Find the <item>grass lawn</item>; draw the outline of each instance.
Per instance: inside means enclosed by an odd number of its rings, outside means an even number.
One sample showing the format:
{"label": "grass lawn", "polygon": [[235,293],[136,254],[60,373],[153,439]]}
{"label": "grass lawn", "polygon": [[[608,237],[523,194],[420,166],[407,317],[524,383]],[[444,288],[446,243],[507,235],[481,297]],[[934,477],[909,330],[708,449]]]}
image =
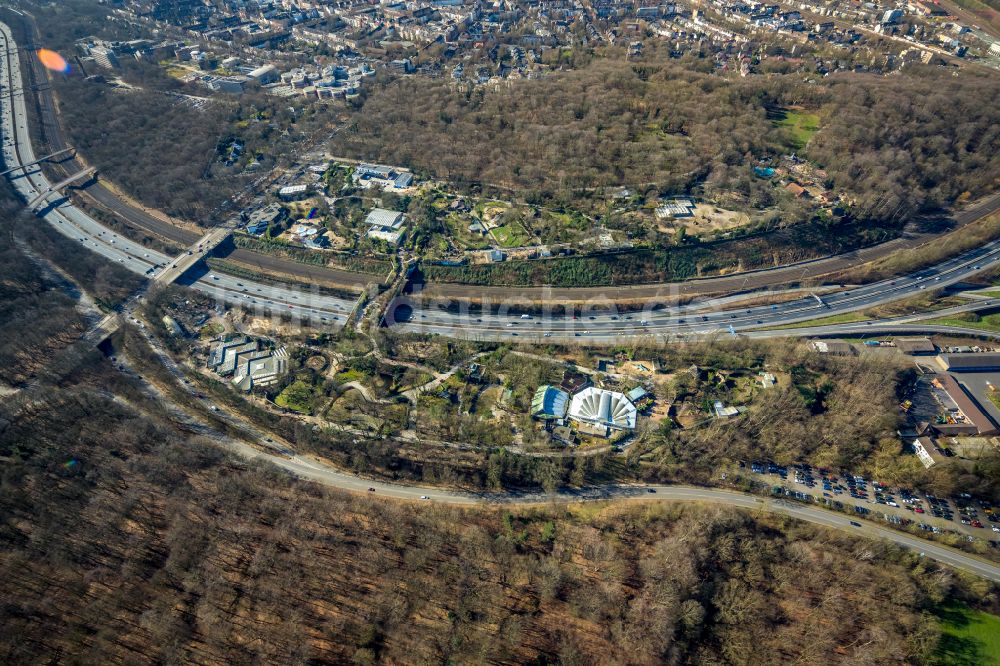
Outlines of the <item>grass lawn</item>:
{"label": "grass lawn", "polygon": [[780,330],[848,323],[860,322],[869,320],[871,318],[859,312],[851,312],[812,320],[758,329],[761,330]]}
{"label": "grass lawn", "polygon": [[335,375],[335,379],[340,383],[345,383],[357,381],[362,381],[368,379],[367,375],[355,369],[349,369],[344,371],[340,372]]}
{"label": "grass lawn", "polygon": [[983,315],[976,321],[974,316],[970,314],[964,317],[960,315],[950,317],[928,320],[927,323],[931,323],[943,325],[978,329],[986,331],[996,332],[1000,332],[1000,313],[994,314]]}
{"label": "grass lawn", "polygon": [[310,414],[312,410],[311,403],[314,395],[312,386],[302,381],[295,381],[283,390],[275,399],[275,403],[280,406],[304,414]]}
{"label": "grass lawn", "polygon": [[498,243],[504,247],[522,247],[530,244],[530,236],[519,226],[512,224],[494,228],[492,232]]}
{"label": "grass lawn", "polygon": [[1000,664],[1000,617],[976,610],[959,603],[950,603],[936,609],[935,614],[941,623],[942,633],[940,642],[932,658],[932,663],[938,666],[984,666],[988,664]]}
{"label": "grass lawn", "polygon": [[789,129],[792,136],[794,147],[798,150],[802,150],[815,133],[820,129],[820,119],[817,114],[800,111],[782,111],[774,122],[777,126]]}

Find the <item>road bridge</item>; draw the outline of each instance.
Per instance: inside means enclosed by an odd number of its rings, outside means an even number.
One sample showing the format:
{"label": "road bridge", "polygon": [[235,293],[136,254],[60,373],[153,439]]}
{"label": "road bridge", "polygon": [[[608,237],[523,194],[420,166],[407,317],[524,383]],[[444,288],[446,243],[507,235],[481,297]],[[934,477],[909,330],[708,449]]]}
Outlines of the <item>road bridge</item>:
{"label": "road bridge", "polygon": [[155,276],[153,282],[163,284],[171,284],[196,264],[210,254],[223,242],[230,237],[232,230],[226,227],[219,227],[211,231],[176,258]]}
{"label": "road bridge", "polygon": [[73,152],[74,148],[70,147],[49,154],[30,162],[12,167],[4,171],[0,172],[0,176],[5,176],[11,173],[39,163],[47,161],[53,158],[64,154]]}
{"label": "road bridge", "polygon": [[45,200],[50,195],[73,183],[81,180],[92,175],[97,171],[96,167],[88,167],[71,175],[58,183],[49,186],[38,194],[37,196],[28,203],[28,208],[33,211],[37,205]]}

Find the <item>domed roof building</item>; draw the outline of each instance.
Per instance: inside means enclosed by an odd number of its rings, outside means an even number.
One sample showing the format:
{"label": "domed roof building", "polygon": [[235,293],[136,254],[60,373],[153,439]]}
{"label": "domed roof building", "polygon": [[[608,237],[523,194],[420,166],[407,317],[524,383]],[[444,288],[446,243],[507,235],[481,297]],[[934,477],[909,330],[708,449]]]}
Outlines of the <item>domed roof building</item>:
{"label": "domed roof building", "polygon": [[568,413],[569,418],[579,422],[621,430],[630,430],[636,428],[637,410],[633,404],[624,394],[593,387],[589,387],[572,396]]}

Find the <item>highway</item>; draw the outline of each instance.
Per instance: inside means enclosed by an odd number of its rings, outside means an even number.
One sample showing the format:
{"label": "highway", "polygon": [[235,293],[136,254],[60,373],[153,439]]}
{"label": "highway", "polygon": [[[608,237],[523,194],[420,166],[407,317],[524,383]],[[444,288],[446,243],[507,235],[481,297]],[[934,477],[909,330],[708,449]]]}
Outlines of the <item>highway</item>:
{"label": "highway", "polygon": [[[944,563],[1000,583],[1000,567],[966,553],[871,524],[859,528],[852,525],[849,517],[819,508],[723,490],[684,486],[622,485],[544,493],[475,494],[366,480],[337,470],[318,461],[298,455],[286,456],[268,453],[246,443],[230,439],[230,447],[245,457],[266,460],[301,478],[345,490],[366,493],[372,487],[377,497],[464,505],[483,504],[545,504],[560,502],[615,500],[636,501],[682,501],[721,504],[744,509],[769,511],[864,536],[884,538]],[[431,321],[414,325],[461,333],[483,331],[500,336],[508,336],[507,323],[542,334],[558,324],[564,328],[559,334],[576,336],[576,328],[594,329],[579,332],[589,340],[612,339],[624,334],[632,335],[702,333],[726,331],[731,324],[735,330],[804,320],[860,309],[917,293],[927,285],[946,286],[997,263],[1000,246],[993,244],[918,275],[822,297],[822,303],[811,296],[778,306],[751,308],[744,313],[699,315],[699,323],[686,324],[681,315],[689,315],[690,308],[656,310],[640,315],[584,315],[587,319],[523,320],[519,316],[499,317],[490,314],[483,326],[456,327],[452,314],[429,310]],[[208,273],[191,279],[190,286],[229,304],[247,305],[271,312],[286,312],[307,319],[341,321],[354,304],[345,300],[266,285],[225,275]],[[135,243],[107,229],[64,200],[47,206],[38,215],[61,233],[126,268],[151,278],[168,269],[178,260]],[[29,137],[19,61],[9,55],[17,50],[7,26],[0,23],[0,46],[8,55],[0,61],[3,157],[8,168],[35,160]],[[51,185],[37,164],[10,174],[11,183],[28,201]]]}
{"label": "highway", "polygon": [[[618,311],[613,304],[602,299],[566,314],[534,314],[505,305],[498,312],[477,312],[464,309],[445,309],[442,305],[423,302],[418,298],[398,300],[387,312],[387,324],[403,331],[435,334],[469,339],[532,342],[554,341],[593,344],[614,344],[629,336],[663,341],[742,333],[851,313],[922,294],[926,291],[953,285],[1000,264],[1000,243],[999,239],[927,269],[905,276],[821,295],[808,295],[782,303],[725,311],[718,301],[661,307],[655,303],[640,311]],[[804,328],[783,333],[807,335]],[[978,309],[989,308],[984,301]]]}
{"label": "highway", "polygon": [[[569,315],[527,314],[517,311],[494,313],[449,311],[415,301],[411,317],[395,317],[404,310],[390,308],[389,323],[403,330],[472,339],[540,342],[549,339],[611,345],[628,336],[661,341],[754,332],[754,338],[813,334],[814,328],[792,330],[782,333],[758,330],[853,312],[919,294],[922,290],[952,285],[1000,262],[1000,241],[993,242],[916,274],[833,293],[807,295],[785,303],[734,310],[723,309],[724,299],[692,305],[659,307],[655,303],[638,312],[619,312],[604,298]],[[172,282],[203,254],[202,245],[209,246],[219,232],[213,231],[201,240],[194,238],[190,249],[175,259],[136,243],[104,227],[63,198],[40,210],[40,216],[65,235],[126,268],[156,280]],[[189,285],[225,303],[272,313],[279,312],[327,326],[339,326],[354,306],[350,300],[287,287],[262,284],[224,274],[193,275],[185,273]],[[20,61],[11,55],[18,52],[8,26],[0,24],[5,55],[0,64],[0,80],[4,81],[3,110],[3,158],[8,168],[36,161],[28,130]],[[30,165],[7,176],[27,201],[52,187],[39,165]],[[899,330],[895,322],[880,322],[867,329],[842,325],[839,330]],[[982,205],[991,209],[1000,198],[995,196]],[[832,332],[826,326],[819,334]]]}
{"label": "highway", "polygon": [[[617,484],[577,489],[565,488],[552,493],[508,491],[502,492],[469,492],[368,479],[340,470],[321,460],[294,453],[289,445],[276,436],[258,429],[237,413],[231,413],[225,408],[214,412],[215,417],[224,420],[240,437],[227,436],[176,408],[177,416],[227,450],[243,458],[272,464],[298,478],[342,491],[368,495],[374,498],[465,506],[527,505],[601,501],[626,501],[635,502],[676,501],[722,505],[746,510],[776,513],[828,528],[842,530],[858,536],[885,539],[926,557],[996,582],[1000,582],[1000,566],[977,556],[824,508],[779,498],[763,497],[730,490],[682,485],[638,484]],[[195,388],[182,382],[184,374],[146,329],[139,329],[181,389],[197,398]],[[171,402],[165,394],[150,386],[165,404]]]}
{"label": "highway", "polygon": [[[227,424],[237,436],[229,436],[175,405],[166,393],[146,382],[147,389],[178,418],[222,447],[240,457],[273,465],[298,478],[342,491],[367,495],[373,498],[467,506],[530,505],[599,501],[629,501],[634,502],[677,501],[721,505],[746,510],[776,513],[828,528],[841,530],[861,537],[885,539],[926,557],[999,583],[1000,566],[976,556],[867,521],[852,520],[852,516],[782,498],[764,497],[729,490],[682,485],[640,484],[617,484],[577,489],[565,488],[552,493],[508,491],[502,492],[471,492],[368,479],[341,470],[324,461],[295,453],[290,445],[272,433],[260,430],[241,415],[224,407],[212,413]],[[184,374],[145,327],[138,330],[159,357],[179,389],[199,400],[196,389],[184,381]]]}
{"label": "highway", "polygon": [[[444,298],[487,299],[499,301],[515,296],[527,302],[545,300],[551,303],[579,302],[599,298],[614,300],[635,299],[656,300],[666,294],[696,296],[774,287],[843,271],[900,250],[914,248],[933,238],[934,233],[907,233],[904,237],[844,254],[780,267],[689,280],[677,283],[622,285],[597,288],[488,287],[446,283],[426,284],[428,294]],[[380,279],[376,276],[323,266],[304,264],[278,256],[236,248],[226,258],[254,267],[259,271],[293,276],[307,282],[336,286],[344,290],[359,293],[369,284]],[[173,224],[126,201],[98,181],[90,181],[82,188],[100,207],[118,216],[130,224],[179,246],[188,247],[197,241],[198,233]],[[47,80],[44,68],[34,58],[29,62],[39,86],[37,93],[46,137],[51,149],[56,150],[68,147],[56,113],[51,86],[41,84]],[[957,227],[1000,209],[1000,195],[993,195],[952,216]],[[38,33],[31,14],[22,14],[21,19],[27,34]],[[75,159],[68,163],[79,169],[87,165],[81,160]]]}
{"label": "highway", "polygon": [[[321,266],[305,264],[283,257],[236,248],[224,258],[253,267],[260,272],[291,275],[304,282],[337,288],[344,292],[362,293],[371,283],[379,282],[386,277]],[[199,232],[182,227],[125,200],[117,193],[96,179],[81,184],[80,189],[100,208],[120,218],[130,225],[136,227],[179,247],[195,246],[199,238]],[[36,58],[28,58],[25,64],[38,85],[36,89],[44,135],[49,146],[54,151],[69,148],[55,109],[54,95],[44,67]],[[34,18],[29,14],[19,14],[26,34],[38,34]],[[83,160],[75,157],[63,163],[68,170],[79,170],[88,166]]]}
{"label": "highway", "polygon": [[[205,273],[198,275],[196,269],[181,276],[176,263],[194,264],[189,260],[199,250],[197,241],[192,249],[175,258],[145,247],[105,227],[63,198],[53,194],[50,203],[38,211],[38,216],[64,235],[80,243],[82,247],[99,254],[129,270],[155,280],[162,275],[164,281],[186,284],[230,306],[239,306],[262,313],[286,315],[311,322],[318,326],[336,328],[343,324],[354,305],[352,300],[321,294],[317,291],[259,283],[222,273]],[[0,131],[3,140],[2,155],[6,167],[15,169],[6,176],[23,199],[30,201],[50,188],[51,184],[38,164],[29,165],[36,160],[28,128],[20,61],[15,55],[18,51],[8,26],[0,22],[0,45],[5,55],[0,60],[0,85],[2,85]],[[214,231],[200,243],[207,244],[220,232]],[[30,164],[20,169],[15,168],[22,164]]]}

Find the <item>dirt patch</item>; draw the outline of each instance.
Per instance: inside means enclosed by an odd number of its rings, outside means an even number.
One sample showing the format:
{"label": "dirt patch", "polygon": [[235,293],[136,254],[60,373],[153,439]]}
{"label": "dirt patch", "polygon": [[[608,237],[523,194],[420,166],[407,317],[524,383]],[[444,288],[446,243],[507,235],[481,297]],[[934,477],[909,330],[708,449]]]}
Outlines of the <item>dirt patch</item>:
{"label": "dirt patch", "polygon": [[627,361],[617,364],[617,371],[619,374],[649,376],[652,376],[655,371],[655,364],[651,361],[640,360],[638,361]]}
{"label": "dirt patch", "polygon": [[723,209],[710,204],[697,203],[692,210],[692,216],[664,221],[660,226],[660,230],[667,233],[672,232],[679,228],[684,228],[687,234],[696,235],[726,231],[746,225],[750,222],[750,216],[742,212]]}
{"label": "dirt patch", "polygon": [[318,354],[308,358],[305,364],[307,368],[309,368],[317,372],[322,372],[326,367],[328,362],[325,356]]}

